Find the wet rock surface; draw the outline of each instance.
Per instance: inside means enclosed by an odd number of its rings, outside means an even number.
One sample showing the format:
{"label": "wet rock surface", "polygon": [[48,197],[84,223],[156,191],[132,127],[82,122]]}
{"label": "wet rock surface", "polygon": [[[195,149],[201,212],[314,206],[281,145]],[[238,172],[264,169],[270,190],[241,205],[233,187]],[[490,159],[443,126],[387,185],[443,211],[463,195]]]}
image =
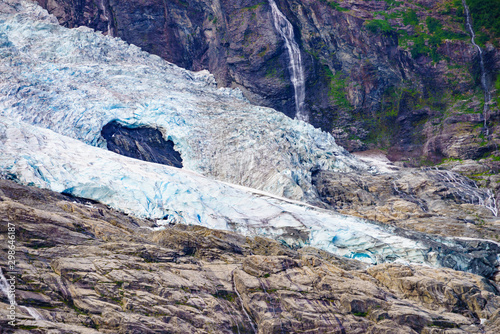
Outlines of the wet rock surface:
{"label": "wet rock surface", "polygon": [[[497,285],[483,277],[449,269],[440,269],[411,265],[385,264],[369,267],[358,261],[342,258],[311,248],[293,250],[266,238],[246,238],[237,234],[192,226],[172,225],[161,231],[150,231],[156,223],[124,215],[99,204],[5,181],[0,181],[0,219],[3,223],[1,238],[6,241],[6,222],[17,224],[18,268],[17,303],[39,312],[43,319],[35,320],[22,309],[18,310],[19,326],[14,330],[2,319],[3,332],[58,333],[205,333],[215,331],[226,333],[283,333],[498,333],[500,298]],[[2,295],[0,312],[5,313],[7,298]],[[0,258],[6,260],[7,250],[2,247]]]}
{"label": "wet rock surface", "polygon": [[357,216],[410,230],[446,236],[473,238],[481,238],[500,241],[500,220],[494,213],[498,214],[494,192],[484,188],[480,188],[471,180],[457,173],[447,170],[403,168],[391,173],[383,173],[379,175],[319,172],[314,177],[313,181],[317,188],[321,198],[333,208],[342,213]]}
{"label": "wet rock surface", "polygon": [[106,145],[109,150],[122,155],[146,161],[163,164],[179,168],[182,168],[182,158],[179,152],[175,150],[173,141],[169,140],[165,140],[159,130],[146,127],[134,128],[128,128],[116,122],[110,122],[104,126],[101,132],[102,137],[106,140]]}

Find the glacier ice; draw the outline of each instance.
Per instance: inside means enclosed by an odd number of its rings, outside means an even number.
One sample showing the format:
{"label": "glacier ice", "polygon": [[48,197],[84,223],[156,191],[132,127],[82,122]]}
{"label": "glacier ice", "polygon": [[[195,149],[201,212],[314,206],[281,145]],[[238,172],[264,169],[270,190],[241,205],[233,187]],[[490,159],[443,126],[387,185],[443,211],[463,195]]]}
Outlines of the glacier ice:
{"label": "glacier ice", "polygon": [[248,235],[263,235],[281,240],[290,245],[301,246],[306,244],[342,255],[375,263],[398,259],[422,263],[427,262],[426,254],[427,248],[418,242],[392,234],[380,227],[357,218],[345,216],[336,213],[250,189],[210,179],[193,172],[125,157],[103,149],[91,146],[48,130],[0,117],[0,172],[16,178],[19,182],[98,201],[125,212],[169,222],[177,222],[235,231]]}
{"label": "glacier ice", "polygon": [[[343,171],[366,170],[370,168],[335,144],[332,137],[303,122],[292,120],[274,110],[250,105],[237,90],[217,88],[214,78],[207,71],[189,72],[116,39],[96,33],[87,28],[69,29],[58,26],[57,20],[35,4],[28,1],[0,0],[0,173],[19,182],[98,201],[125,212],[166,223],[179,222],[235,231],[248,235],[265,235],[295,246],[310,245],[341,255],[373,263],[392,261],[424,263],[438,266],[444,262],[441,252],[459,242],[451,240],[430,240],[399,235],[388,229],[357,218],[341,215],[297,201],[315,202],[316,194],[311,182],[311,173],[316,169]],[[113,121],[131,127],[159,128],[166,140],[172,140],[181,153],[185,170],[132,159],[104,150],[105,143],[100,134],[102,127]],[[468,255],[463,247],[458,251],[452,250],[451,260],[467,271],[482,259]]]}
{"label": "glacier ice", "polygon": [[[202,225],[207,227],[234,231],[247,235],[261,235],[273,238],[295,247],[308,245],[373,264],[389,261],[420,263],[440,266],[444,257],[450,255],[437,253],[456,244],[454,240],[421,240],[396,234],[388,229],[358,218],[346,216],[260,191],[207,178],[194,172],[126,157],[59,134],[49,130],[0,116],[0,174],[15,179],[19,182],[98,201],[125,212],[154,219],[161,223],[178,223]],[[463,262],[464,270],[469,269],[478,259],[467,255],[467,249],[458,251],[452,249],[452,258]],[[498,247],[488,253],[494,252],[498,253]]]}
{"label": "glacier ice", "polygon": [[105,147],[100,131],[109,122],[116,121],[129,127],[146,126],[159,129],[167,141],[171,139],[182,156],[185,168],[216,179],[259,189],[292,199],[315,202],[317,195],[311,184],[311,171],[317,169],[346,171],[369,168],[335,143],[333,137],[303,122],[290,119],[283,114],[270,109],[251,105],[238,90],[218,88],[212,75],[205,71],[195,73],[182,69],[121,40],[97,33],[88,28],[67,29],[58,25],[56,20],[37,5],[18,0],[18,8],[0,11],[0,52],[4,60],[0,63],[0,112],[12,118],[51,129],[59,133],[95,146]]}

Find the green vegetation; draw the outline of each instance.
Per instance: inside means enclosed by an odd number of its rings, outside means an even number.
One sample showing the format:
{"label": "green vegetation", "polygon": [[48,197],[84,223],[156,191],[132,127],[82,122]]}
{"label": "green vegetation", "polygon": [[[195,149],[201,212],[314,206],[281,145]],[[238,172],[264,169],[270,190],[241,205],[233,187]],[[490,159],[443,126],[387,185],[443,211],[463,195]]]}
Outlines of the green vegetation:
{"label": "green vegetation", "polygon": [[330,0],[321,0],[319,1],[326,4],[330,7],[335,10],[340,11],[349,11],[349,9],[345,8],[340,6],[340,4],[334,1]]}
{"label": "green vegetation", "polygon": [[416,58],[423,55],[428,55],[430,51],[430,49],[425,43],[424,35],[418,35],[414,40],[414,44],[411,49],[411,54],[413,58]]}
{"label": "green vegetation", "polygon": [[490,157],[492,161],[500,161],[500,156],[496,156],[492,155]]}
{"label": "green vegetation", "polygon": [[216,24],[218,20],[218,18],[213,16],[214,15],[209,14],[208,16],[208,20],[212,22],[214,24]]}
{"label": "green vegetation", "polygon": [[217,292],[212,295],[216,298],[222,299],[226,300],[230,302],[234,302],[235,301],[237,296],[233,293],[225,290],[217,290]]}
{"label": "green vegetation", "polygon": [[353,315],[361,317],[366,317],[368,313],[366,312],[354,312]]}
{"label": "green vegetation", "polygon": [[428,33],[424,32],[422,25],[418,25],[418,18],[412,10],[404,14],[404,18],[405,24],[411,24],[415,26],[415,32],[413,35],[409,35],[405,30],[398,30],[399,40],[399,45],[403,47],[409,47],[413,58],[421,56],[430,56],[434,62],[438,62],[442,57],[438,54],[438,49],[445,39],[454,40],[465,40],[469,37],[464,33],[458,33],[452,32],[443,28],[443,23],[438,19],[431,16],[426,17],[425,22]]}
{"label": "green vegetation", "polygon": [[401,100],[402,94],[403,91],[401,89],[397,89],[394,87],[390,87],[384,92],[384,96],[382,99],[382,103],[381,107],[383,110],[386,116],[397,116],[399,111],[399,104]]}
{"label": "green vegetation", "polygon": [[394,31],[391,25],[385,20],[380,20],[374,19],[376,20],[366,21],[365,23],[365,27],[370,31],[373,33],[378,33],[389,34]]}
{"label": "green vegetation", "polygon": [[415,26],[418,25],[419,21],[418,17],[415,11],[414,10],[410,10],[404,13],[403,14],[403,24],[406,25],[411,25]]}
{"label": "green vegetation", "polygon": [[443,39],[456,40],[464,40],[468,39],[468,35],[467,35],[464,33],[457,33],[446,30],[442,30],[440,34],[440,35]]}
{"label": "green vegetation", "polygon": [[40,327],[36,326],[20,325],[16,326],[19,328],[17,329],[25,330],[29,330],[27,331],[37,329]]}
{"label": "green vegetation", "polygon": [[280,80],[283,82],[285,82],[284,72],[281,65],[280,65],[278,56],[276,56],[266,61],[266,65],[265,70],[266,70],[265,75],[266,78],[275,78]]}
{"label": "green vegetation", "polygon": [[430,34],[438,33],[441,32],[442,28],[442,23],[437,19],[433,17],[429,16],[426,19],[426,23]]}
{"label": "green vegetation", "polygon": [[385,11],[376,11],[378,12],[374,12],[373,15],[375,17],[379,15],[383,16],[386,20],[389,19],[394,19],[402,17],[403,13],[402,11],[394,11],[391,13],[389,13]]}
{"label": "green vegetation", "polygon": [[259,7],[266,4],[265,2],[260,2],[255,5],[242,8],[241,11],[253,11],[257,9]]}
{"label": "green vegetation", "polygon": [[468,5],[473,19],[473,23],[474,29],[476,33],[480,32],[483,27],[488,31],[490,36],[483,35],[477,37],[481,37],[483,43],[490,39],[489,37],[496,38],[500,38],[500,0],[467,0]]}
{"label": "green vegetation", "polygon": [[328,96],[331,98],[335,105],[341,108],[349,109],[352,107],[346,96],[346,80],[339,71],[334,75],[326,65],[324,68],[327,76],[330,79]]}

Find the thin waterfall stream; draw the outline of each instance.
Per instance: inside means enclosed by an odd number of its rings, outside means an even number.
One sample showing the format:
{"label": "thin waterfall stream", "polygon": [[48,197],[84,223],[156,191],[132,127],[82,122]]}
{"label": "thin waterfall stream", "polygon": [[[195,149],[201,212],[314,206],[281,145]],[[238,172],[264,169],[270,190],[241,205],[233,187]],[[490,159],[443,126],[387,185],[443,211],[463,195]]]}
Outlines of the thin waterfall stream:
{"label": "thin waterfall stream", "polygon": [[10,305],[15,305],[23,309],[32,317],[36,320],[45,320],[43,316],[36,310],[35,309],[30,307],[22,306],[17,305],[15,298],[14,292],[10,290],[10,285],[8,281],[4,275],[2,270],[0,267],[0,291],[6,296],[8,300]]}
{"label": "thin waterfall stream", "polygon": [[272,10],[272,14],[275,27],[284,40],[290,60],[289,67],[291,75],[291,79],[294,89],[294,94],[296,109],[296,119],[304,121],[308,121],[308,116],[304,109],[305,93],[305,78],[300,51],[299,47],[295,40],[293,28],[292,24],[287,19],[277,6],[274,0],[269,0],[270,5]]}
{"label": "thin waterfall stream", "polygon": [[462,2],[464,9],[466,21],[466,28],[471,36],[471,40],[472,44],[476,47],[479,53],[480,58],[481,78],[481,84],[484,91],[484,105],[483,109],[484,123],[484,128],[486,132],[486,135],[488,135],[487,121],[489,110],[489,103],[491,99],[491,95],[487,85],[486,78],[486,71],[484,61],[484,56],[483,51],[479,45],[475,41],[476,36],[472,26],[472,21],[469,8],[466,2],[466,0],[462,0]]}

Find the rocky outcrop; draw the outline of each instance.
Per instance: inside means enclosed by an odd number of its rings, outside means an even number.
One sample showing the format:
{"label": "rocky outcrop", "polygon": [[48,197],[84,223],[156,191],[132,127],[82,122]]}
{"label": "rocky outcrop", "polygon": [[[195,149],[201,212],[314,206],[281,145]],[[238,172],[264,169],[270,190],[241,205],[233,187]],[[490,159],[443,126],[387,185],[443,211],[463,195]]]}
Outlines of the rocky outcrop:
{"label": "rocky outcrop", "polygon": [[314,176],[313,181],[322,199],[334,209],[342,213],[357,216],[406,229],[445,236],[450,236],[487,239],[500,241],[500,221],[494,191],[478,188],[477,184],[473,181],[449,170],[400,168],[390,173],[384,173],[380,175],[320,172]]}
{"label": "rocky outcrop", "polygon": [[[386,264],[368,268],[362,262],[338,257],[310,248],[295,251],[265,238],[246,238],[236,234],[193,226],[173,225],[159,231],[150,230],[156,223],[120,214],[100,204],[16,184],[10,181],[0,181],[0,221],[16,224],[18,271],[16,296],[18,304],[38,312],[40,320],[36,320],[22,307],[18,308],[18,324],[14,329],[3,320],[1,325],[5,333],[19,332],[46,333],[57,331],[79,333],[202,333],[214,331],[229,333],[331,332],[336,333],[492,333],[498,332],[500,297],[496,283],[469,273],[410,265]],[[5,313],[7,299],[2,295],[0,312]],[[8,253],[3,247],[0,255],[4,264]]]}
{"label": "rocky outcrop", "polygon": [[[302,56],[306,78],[306,109],[311,123],[335,135],[339,143],[353,152],[375,147],[389,149],[391,159],[404,161],[409,165],[419,165],[439,162],[444,158],[477,159],[495,152],[499,141],[497,128],[499,115],[494,85],[500,66],[500,52],[492,45],[498,42],[494,35],[481,31],[482,40],[489,40],[484,47],[488,86],[494,94],[488,115],[483,114],[478,51],[470,42],[462,25],[463,11],[461,3],[448,0],[420,0],[411,3],[399,1],[380,1],[280,0],[277,5],[293,25]],[[194,70],[210,69],[221,86],[239,87],[253,103],[272,107],[294,118],[295,109],[286,48],[273,24],[269,2],[256,0],[225,1],[187,0],[118,1],[114,0],[37,0],[42,6],[58,17],[61,24],[70,27],[85,25],[123,39],[183,67]],[[483,128],[485,116],[488,132]]]}
{"label": "rocky outcrop", "polygon": [[146,127],[132,128],[128,128],[114,121],[107,124],[102,128],[101,133],[102,137],[106,140],[107,149],[116,153],[141,160],[173,166],[178,168],[182,168],[182,158],[179,152],[175,150],[173,141],[164,139],[161,132],[156,129]]}

